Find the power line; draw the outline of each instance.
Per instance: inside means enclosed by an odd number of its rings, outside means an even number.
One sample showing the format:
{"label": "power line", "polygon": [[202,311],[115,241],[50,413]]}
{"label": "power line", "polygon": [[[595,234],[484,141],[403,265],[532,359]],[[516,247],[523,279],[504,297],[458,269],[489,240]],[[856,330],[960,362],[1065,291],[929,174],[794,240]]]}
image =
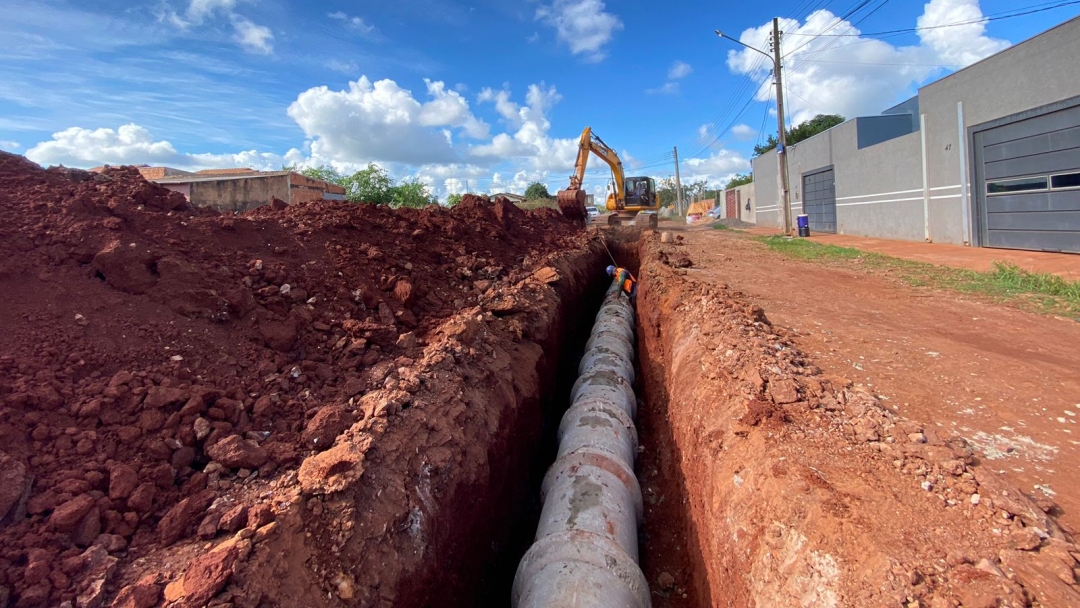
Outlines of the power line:
{"label": "power line", "polygon": [[[1036,7],[1042,6],[1042,8],[1025,7],[1021,12],[1009,13],[1000,13],[995,16],[987,16],[977,19],[953,23],[893,30],[869,33],[859,33],[829,34],[825,33],[811,34],[792,33],[787,35],[822,37],[875,37],[954,27],[1003,20],[1047,11],[1071,5],[1080,4],[1080,0],[1070,0],[1049,6],[1041,5],[1032,5]],[[800,49],[795,49],[790,54]]]}
{"label": "power line", "polygon": [[[901,66],[924,67],[940,67],[945,68],[960,67],[964,67],[964,64],[933,64],[911,63],[883,63],[871,62],[849,61],[838,61],[814,59],[798,59],[798,63],[823,63],[832,64],[855,65],[880,66]],[[794,68],[790,71],[796,71]]]}
{"label": "power line", "polygon": [[763,142],[763,137],[765,129],[765,126],[769,117],[769,111],[772,105],[773,101],[771,98],[766,104],[762,122],[757,137],[756,144],[759,145]]}

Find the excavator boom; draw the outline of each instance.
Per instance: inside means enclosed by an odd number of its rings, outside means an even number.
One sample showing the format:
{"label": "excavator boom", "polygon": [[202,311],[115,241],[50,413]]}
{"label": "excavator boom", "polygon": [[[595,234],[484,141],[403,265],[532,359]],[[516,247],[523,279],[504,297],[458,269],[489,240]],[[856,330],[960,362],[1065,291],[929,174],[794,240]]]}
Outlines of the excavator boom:
{"label": "excavator boom", "polygon": [[[626,201],[627,180],[621,160],[616,152],[602,140],[592,132],[591,127],[585,127],[581,136],[573,175],[571,175],[569,188],[558,192],[557,198],[560,209],[564,216],[574,220],[584,222],[587,216],[585,206],[587,196],[582,187],[587,164],[590,154],[595,154],[611,168],[615,185],[615,191],[608,201],[608,209],[614,212],[609,221],[613,218],[617,221],[625,217],[632,218],[638,211],[659,209],[653,186],[649,186],[647,193],[639,193],[636,199],[637,205],[628,208]],[[635,182],[646,181],[652,185],[651,178],[630,178]],[[655,225],[655,215],[650,220],[650,225]]]}

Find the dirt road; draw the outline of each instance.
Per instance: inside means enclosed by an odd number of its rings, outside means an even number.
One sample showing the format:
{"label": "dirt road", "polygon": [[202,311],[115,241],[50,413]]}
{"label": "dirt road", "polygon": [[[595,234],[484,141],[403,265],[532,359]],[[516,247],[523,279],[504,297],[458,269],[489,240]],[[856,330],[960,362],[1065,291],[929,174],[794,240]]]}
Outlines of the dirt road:
{"label": "dirt road", "polygon": [[787,259],[745,235],[705,228],[680,229],[695,263],[688,275],[726,283],[762,307],[774,324],[793,330],[795,343],[826,373],[839,375],[868,387],[898,414],[925,425],[927,434],[961,435],[980,451],[984,463],[1002,472],[1024,491],[1051,498],[1060,507],[1060,521],[1068,531],[1080,531],[1080,358],[1080,322],[1030,313],[951,292],[909,287],[885,276],[871,276],[857,269],[839,268]]}

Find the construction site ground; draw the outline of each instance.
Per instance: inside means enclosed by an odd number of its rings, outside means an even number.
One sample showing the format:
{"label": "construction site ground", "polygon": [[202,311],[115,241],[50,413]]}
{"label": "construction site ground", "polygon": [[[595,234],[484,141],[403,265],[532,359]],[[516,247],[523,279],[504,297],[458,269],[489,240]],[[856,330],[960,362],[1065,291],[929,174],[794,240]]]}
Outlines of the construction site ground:
{"label": "construction site ground", "polygon": [[907,287],[886,274],[790,261],[745,235],[705,229],[582,228],[549,208],[525,212],[505,200],[466,196],[457,207],[415,210],[333,201],[269,205],[238,216],[189,207],[183,196],[145,181],[133,167],[110,168],[99,174],[39,166],[0,152],[0,484],[0,608],[193,608],[507,606],[515,568],[537,531],[541,484],[590,328],[610,279],[603,269],[613,261],[635,272],[639,451],[636,466],[644,501],[640,557],[655,606],[1062,607],[1080,605],[1076,441],[1080,375],[1073,357],[1080,324],[950,292]]}
{"label": "construction site ground", "polygon": [[[992,270],[994,262],[1008,262],[1028,271],[1054,274],[1073,281],[1080,280],[1080,255],[1067,253],[1008,250],[947,244],[874,238],[842,234],[812,233],[808,240],[815,243],[860,249],[902,259],[980,271]],[[779,235],[781,231],[766,227],[754,227],[745,232],[756,235]]]}
{"label": "construction site ground", "polygon": [[[1001,470],[1024,491],[1053,496],[1063,511],[1059,521],[1080,532],[1080,356],[1080,323],[1075,319],[1039,314],[951,291],[909,287],[885,275],[786,258],[737,233],[694,228],[684,233],[697,261],[690,274],[729,284],[766,310],[770,321],[792,330],[795,343],[825,371],[871,387],[893,411],[941,433],[961,435],[982,451],[988,465]],[[862,249],[895,255],[906,247],[924,254],[918,259],[944,265],[955,261],[975,269],[988,270],[991,261],[1011,262],[1032,269],[1053,267],[1066,273],[1071,264],[1080,275],[1080,256],[951,247],[824,235],[817,241]]]}

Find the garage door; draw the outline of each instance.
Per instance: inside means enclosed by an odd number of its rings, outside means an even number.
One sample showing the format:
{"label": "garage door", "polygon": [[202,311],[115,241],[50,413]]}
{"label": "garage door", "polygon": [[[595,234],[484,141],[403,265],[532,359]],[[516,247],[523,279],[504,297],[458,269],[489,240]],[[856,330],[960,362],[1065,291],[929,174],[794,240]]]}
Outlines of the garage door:
{"label": "garage door", "polygon": [[991,247],[1036,250],[1080,252],[1080,105],[1013,122],[974,133],[974,146],[978,185],[978,211],[982,244]]}
{"label": "garage door", "polygon": [[832,166],[809,173],[803,173],[803,213],[808,215],[811,232],[818,232],[835,233],[837,230],[834,173]]}

